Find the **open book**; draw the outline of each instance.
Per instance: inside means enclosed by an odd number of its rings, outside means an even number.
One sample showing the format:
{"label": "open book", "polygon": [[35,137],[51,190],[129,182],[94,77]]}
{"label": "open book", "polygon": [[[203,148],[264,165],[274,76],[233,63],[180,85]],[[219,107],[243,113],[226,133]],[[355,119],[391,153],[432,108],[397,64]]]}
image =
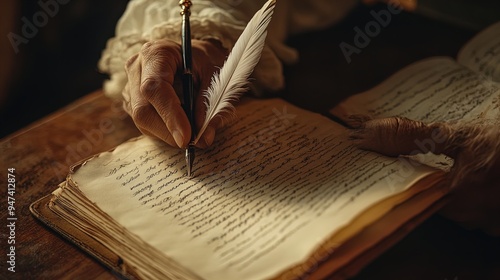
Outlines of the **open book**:
{"label": "open book", "polygon": [[[496,23],[478,34],[461,49],[456,60],[450,57],[433,57],[416,62],[399,71],[377,86],[365,92],[351,96],[329,112],[343,120],[352,115],[364,115],[374,118],[379,118],[399,116],[428,123],[437,122],[444,122],[467,124],[483,123],[491,121],[498,123],[500,114],[500,23]],[[432,154],[414,156],[414,159],[431,166],[446,170],[451,166],[452,162],[443,156],[436,156]],[[422,148],[420,152],[433,149],[435,139],[429,139],[416,144]]]}
{"label": "open book", "polygon": [[[186,176],[184,153],[147,136],[131,139],[110,151],[101,153],[73,166],[66,180],[51,194],[32,204],[31,211],[41,220],[117,272],[129,278],[150,279],[293,279],[309,275],[314,279],[334,274],[349,276],[403,236],[424,218],[435,211],[435,205],[448,192],[444,179],[448,164],[431,158],[429,165],[416,164],[358,149],[348,140],[349,129],[324,116],[303,110],[280,99],[259,100],[245,99],[237,106],[237,118],[219,133],[212,147],[198,152],[193,178]],[[397,73],[374,89],[349,99],[332,110],[340,119],[352,113],[370,114],[375,117],[398,115],[427,121],[497,117],[499,91],[496,82],[500,80],[500,41],[500,25],[496,25],[478,35],[464,47],[457,62],[447,58],[434,58],[419,62]]]}
{"label": "open book", "polygon": [[472,121],[478,118],[495,118],[498,114],[499,100],[498,89],[500,85],[500,23],[496,23],[477,35],[461,49],[456,60],[449,57],[432,57],[409,65],[369,91],[352,96],[331,110],[331,113],[342,118],[352,114],[362,114],[379,117],[402,116],[426,122],[463,120]]}

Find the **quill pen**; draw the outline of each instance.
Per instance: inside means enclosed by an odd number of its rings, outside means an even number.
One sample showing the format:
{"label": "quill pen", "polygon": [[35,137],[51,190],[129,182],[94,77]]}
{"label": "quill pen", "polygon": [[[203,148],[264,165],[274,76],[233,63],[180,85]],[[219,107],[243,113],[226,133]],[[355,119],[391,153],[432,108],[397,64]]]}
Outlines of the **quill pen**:
{"label": "quill pen", "polygon": [[267,33],[267,28],[272,16],[276,2],[276,0],[269,0],[263,6],[251,19],[236,42],[232,50],[219,73],[215,73],[212,78],[210,87],[204,93],[206,98],[205,103],[207,108],[205,120],[194,141],[195,145],[198,141],[212,119],[222,112],[230,112],[234,110],[232,102],[237,100],[248,88],[248,78],[259,60],[264,46]]}

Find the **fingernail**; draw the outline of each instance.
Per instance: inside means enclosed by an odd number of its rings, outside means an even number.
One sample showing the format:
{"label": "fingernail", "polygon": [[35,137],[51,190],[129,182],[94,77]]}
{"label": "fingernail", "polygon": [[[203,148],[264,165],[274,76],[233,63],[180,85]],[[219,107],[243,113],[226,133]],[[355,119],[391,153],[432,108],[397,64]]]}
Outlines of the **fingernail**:
{"label": "fingernail", "polygon": [[211,127],[208,127],[204,133],[204,140],[207,145],[208,146],[209,146],[213,143],[215,136],[215,129]]}
{"label": "fingernail", "polygon": [[183,146],[184,139],[182,135],[178,130],[174,130],[172,134],[173,137],[178,147],[182,148]]}

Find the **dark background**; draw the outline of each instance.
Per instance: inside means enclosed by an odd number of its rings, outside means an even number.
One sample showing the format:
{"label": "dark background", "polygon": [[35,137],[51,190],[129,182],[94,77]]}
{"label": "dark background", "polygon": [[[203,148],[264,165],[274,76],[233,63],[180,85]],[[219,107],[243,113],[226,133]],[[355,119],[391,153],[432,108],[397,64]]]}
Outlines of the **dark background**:
{"label": "dark background", "polygon": [[[41,10],[38,1],[24,0],[4,0],[0,5],[0,21],[2,25],[0,61],[3,65],[4,72],[0,72],[7,84],[0,83],[0,139],[42,117],[68,104],[75,99],[100,88],[106,76],[98,72],[97,63],[108,38],[113,36],[116,23],[126,7],[128,0],[70,0],[67,4],[59,5],[59,11],[54,17],[50,17],[47,24],[39,29],[35,36],[26,44],[20,44],[18,53],[14,54],[8,38],[9,33],[22,34],[23,16],[33,23],[33,16]],[[451,36],[450,45],[454,44],[455,48],[471,35],[500,18],[500,1],[434,0],[420,0],[419,9],[411,15],[405,13],[394,18],[387,30],[383,30],[360,55],[354,55],[352,64],[348,64],[342,59],[335,72],[339,78],[332,80],[333,88],[339,97],[364,90],[355,79],[363,79],[377,83],[390,73],[377,71],[377,63],[392,63],[395,69],[412,62],[402,55],[401,60],[377,56],[380,48],[403,47],[411,48],[413,41],[422,39],[407,33],[411,31],[412,24],[420,24],[412,16],[429,18],[429,41],[434,36]],[[384,9],[384,4],[373,6],[361,6],[353,11],[347,19],[334,27],[328,38],[318,36],[319,32],[291,38],[292,44],[301,40],[304,51],[323,45],[328,42],[337,44],[342,41],[352,42],[355,26],[363,27],[368,21],[373,20],[369,11]],[[441,49],[429,48],[421,50],[421,57],[444,54],[449,54],[449,46],[445,45]],[[311,57],[303,57],[307,62],[299,67],[315,67],[325,58]],[[435,19],[440,23],[452,24],[460,34],[449,34],[449,30],[440,25],[433,26]],[[343,55],[337,46],[331,49],[332,56]],[[301,80],[292,78],[288,88],[293,90],[293,83]],[[320,94],[325,91],[320,89],[315,97],[321,98]],[[324,106],[331,106],[333,102],[323,102]],[[309,109],[317,109],[305,104],[301,104]],[[375,59],[367,65],[367,59]],[[388,41],[399,44],[384,44]],[[46,2],[55,0],[40,0]]]}
{"label": "dark background", "polygon": [[[5,136],[58,109],[76,99],[101,87],[103,81],[106,76],[98,72],[97,63],[108,39],[114,35],[115,25],[125,9],[129,0],[70,0],[66,5],[59,5],[59,12],[53,17],[49,17],[48,23],[39,29],[34,37],[30,39],[28,43],[19,45],[19,50],[18,54],[5,52],[1,56],[12,55],[12,63],[8,74],[10,74],[9,84],[4,94],[4,100],[1,106],[0,118],[2,121],[0,137]],[[7,40],[8,51],[13,52],[7,35],[11,32],[22,36],[22,18],[26,17],[33,24],[33,15],[42,10],[37,1],[26,1],[12,0],[16,4],[8,4],[9,0],[0,5],[13,5],[12,11],[14,12],[12,30],[8,30],[6,34],[1,34],[1,40]],[[5,58],[1,58],[5,64]]]}

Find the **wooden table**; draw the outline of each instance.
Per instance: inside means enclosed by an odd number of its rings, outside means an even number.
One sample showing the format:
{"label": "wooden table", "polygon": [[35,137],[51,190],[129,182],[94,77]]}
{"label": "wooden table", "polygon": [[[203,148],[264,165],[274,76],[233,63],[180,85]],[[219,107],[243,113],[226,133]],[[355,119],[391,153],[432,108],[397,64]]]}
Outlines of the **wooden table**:
{"label": "wooden table", "polygon": [[[77,248],[60,237],[37,221],[30,213],[29,206],[33,201],[53,191],[64,178],[71,164],[87,156],[110,149],[139,133],[130,119],[121,108],[121,104],[105,97],[101,91],[97,91],[3,139],[0,143],[0,174],[3,187],[1,218],[4,224],[8,224],[7,199],[7,178],[8,168],[14,168],[16,182],[14,211],[15,223],[15,273],[8,272],[5,259],[10,247],[6,238],[12,233],[2,226],[0,279],[113,279],[118,278]],[[284,68],[289,87],[282,93],[287,100],[307,109],[324,112],[346,96],[369,88],[408,63],[432,55],[455,55],[457,50],[474,33],[410,15],[400,15],[359,55],[349,65],[338,48],[339,42],[353,40],[353,27],[370,21],[368,9],[358,12],[334,28],[294,38],[290,43],[299,49],[302,58],[298,64]],[[356,279],[500,279],[500,243],[498,239],[485,236],[481,233],[467,231],[436,215],[423,224],[401,242],[362,271]]]}
{"label": "wooden table", "polygon": [[[1,173],[3,178],[7,178],[7,168],[13,168],[16,180],[14,217],[16,217],[15,226],[15,235],[16,273],[8,274],[5,264],[5,254],[2,254],[2,270],[0,274],[9,277],[15,276],[14,279],[58,279],[64,277],[71,279],[79,278],[92,279],[113,279],[106,269],[78,249],[47,229],[30,214],[29,205],[38,198],[53,191],[64,178],[68,171],[68,167],[75,161],[109,149],[131,137],[140,134],[121,107],[121,103],[112,102],[99,91],[90,94],[57,112],[2,140],[0,145],[1,153]],[[5,222],[8,216],[6,199],[2,199],[2,205],[1,220]],[[3,242],[2,252],[11,246]],[[2,235],[6,233],[3,226]],[[2,197],[6,197],[6,191]]]}

